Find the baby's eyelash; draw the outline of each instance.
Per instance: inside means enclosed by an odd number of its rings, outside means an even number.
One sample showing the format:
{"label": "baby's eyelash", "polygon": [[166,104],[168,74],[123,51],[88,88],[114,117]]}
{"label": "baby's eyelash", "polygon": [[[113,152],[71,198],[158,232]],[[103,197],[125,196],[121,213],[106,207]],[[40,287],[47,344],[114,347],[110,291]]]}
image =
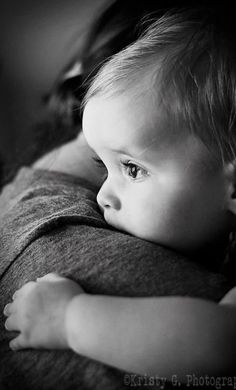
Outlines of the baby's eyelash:
{"label": "baby's eyelash", "polygon": [[125,160],[127,161],[122,161],[120,162],[123,168],[125,173],[128,177],[134,181],[137,181],[142,179],[147,176],[149,176],[149,172],[144,168],[135,163],[130,160]]}
{"label": "baby's eyelash", "polygon": [[121,161],[121,165],[125,167],[128,167],[133,163],[129,160],[125,160],[127,161]]}
{"label": "baby's eyelash", "polygon": [[147,170],[141,166],[134,162],[130,160],[123,160],[125,161],[120,161],[121,165],[125,167],[135,166],[140,169],[146,172],[147,172]]}

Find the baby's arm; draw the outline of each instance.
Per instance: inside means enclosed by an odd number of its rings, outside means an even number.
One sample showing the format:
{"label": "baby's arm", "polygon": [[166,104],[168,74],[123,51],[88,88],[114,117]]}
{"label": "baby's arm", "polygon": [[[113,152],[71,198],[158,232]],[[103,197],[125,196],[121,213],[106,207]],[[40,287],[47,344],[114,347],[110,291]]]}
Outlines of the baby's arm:
{"label": "baby's arm", "polygon": [[235,375],[236,347],[235,337],[236,333],[236,289],[233,293],[229,293],[225,300],[228,305],[220,305],[206,300],[182,297],[125,298],[106,296],[92,296],[86,295],[74,298],[68,307],[67,316],[68,342],[70,347],[75,351],[105,363],[113,365],[126,371],[155,376],[159,375],[171,379],[175,373],[183,383],[187,379],[186,375],[194,372],[197,375]]}
{"label": "baby's arm", "polygon": [[161,375],[170,379],[173,374],[177,374],[180,380],[186,380],[186,375],[193,372],[197,375],[210,375],[229,374],[233,373],[233,363],[235,359],[236,308],[227,304],[221,306],[211,302],[198,299],[175,297],[151,298],[126,298],[90,295],[85,293],[77,284],[67,279],[50,274],[36,282],[31,282],[18,291],[14,297],[13,303],[6,306],[5,313],[8,317],[6,324],[7,329],[19,331],[19,336],[11,342],[11,348],[16,349],[33,347],[54,348],[70,348],[79,353],[127,371],[151,375]]}

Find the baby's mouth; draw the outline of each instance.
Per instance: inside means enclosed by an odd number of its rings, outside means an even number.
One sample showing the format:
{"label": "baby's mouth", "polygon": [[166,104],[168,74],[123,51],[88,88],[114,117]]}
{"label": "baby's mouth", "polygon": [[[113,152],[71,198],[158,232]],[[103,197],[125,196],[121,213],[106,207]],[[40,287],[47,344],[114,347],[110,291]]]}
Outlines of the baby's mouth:
{"label": "baby's mouth", "polygon": [[100,205],[98,205],[100,211],[107,224],[118,230],[123,231],[125,231],[125,227],[124,229],[121,224],[118,222],[117,213],[116,211],[110,208],[103,207]]}
{"label": "baby's mouth", "polygon": [[117,219],[112,212],[107,210],[103,210],[103,216],[107,224],[115,228],[115,229],[122,230],[123,230],[117,220]]}

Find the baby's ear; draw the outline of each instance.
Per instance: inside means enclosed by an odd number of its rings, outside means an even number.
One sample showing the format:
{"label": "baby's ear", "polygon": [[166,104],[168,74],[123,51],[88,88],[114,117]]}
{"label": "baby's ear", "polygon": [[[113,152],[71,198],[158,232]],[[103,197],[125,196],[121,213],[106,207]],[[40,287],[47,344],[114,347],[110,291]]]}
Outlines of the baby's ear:
{"label": "baby's ear", "polygon": [[236,160],[232,162],[227,164],[225,168],[226,177],[227,181],[227,207],[229,211],[236,215]]}

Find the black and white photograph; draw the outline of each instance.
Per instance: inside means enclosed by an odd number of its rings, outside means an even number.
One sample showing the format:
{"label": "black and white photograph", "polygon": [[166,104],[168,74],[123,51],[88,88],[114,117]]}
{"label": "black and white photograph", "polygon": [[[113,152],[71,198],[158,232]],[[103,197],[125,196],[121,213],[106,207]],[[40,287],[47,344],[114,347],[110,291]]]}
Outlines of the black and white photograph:
{"label": "black and white photograph", "polygon": [[0,390],[40,390],[217,389],[236,389],[236,15],[233,1],[208,0],[2,0],[0,6],[1,55],[0,60]]}

